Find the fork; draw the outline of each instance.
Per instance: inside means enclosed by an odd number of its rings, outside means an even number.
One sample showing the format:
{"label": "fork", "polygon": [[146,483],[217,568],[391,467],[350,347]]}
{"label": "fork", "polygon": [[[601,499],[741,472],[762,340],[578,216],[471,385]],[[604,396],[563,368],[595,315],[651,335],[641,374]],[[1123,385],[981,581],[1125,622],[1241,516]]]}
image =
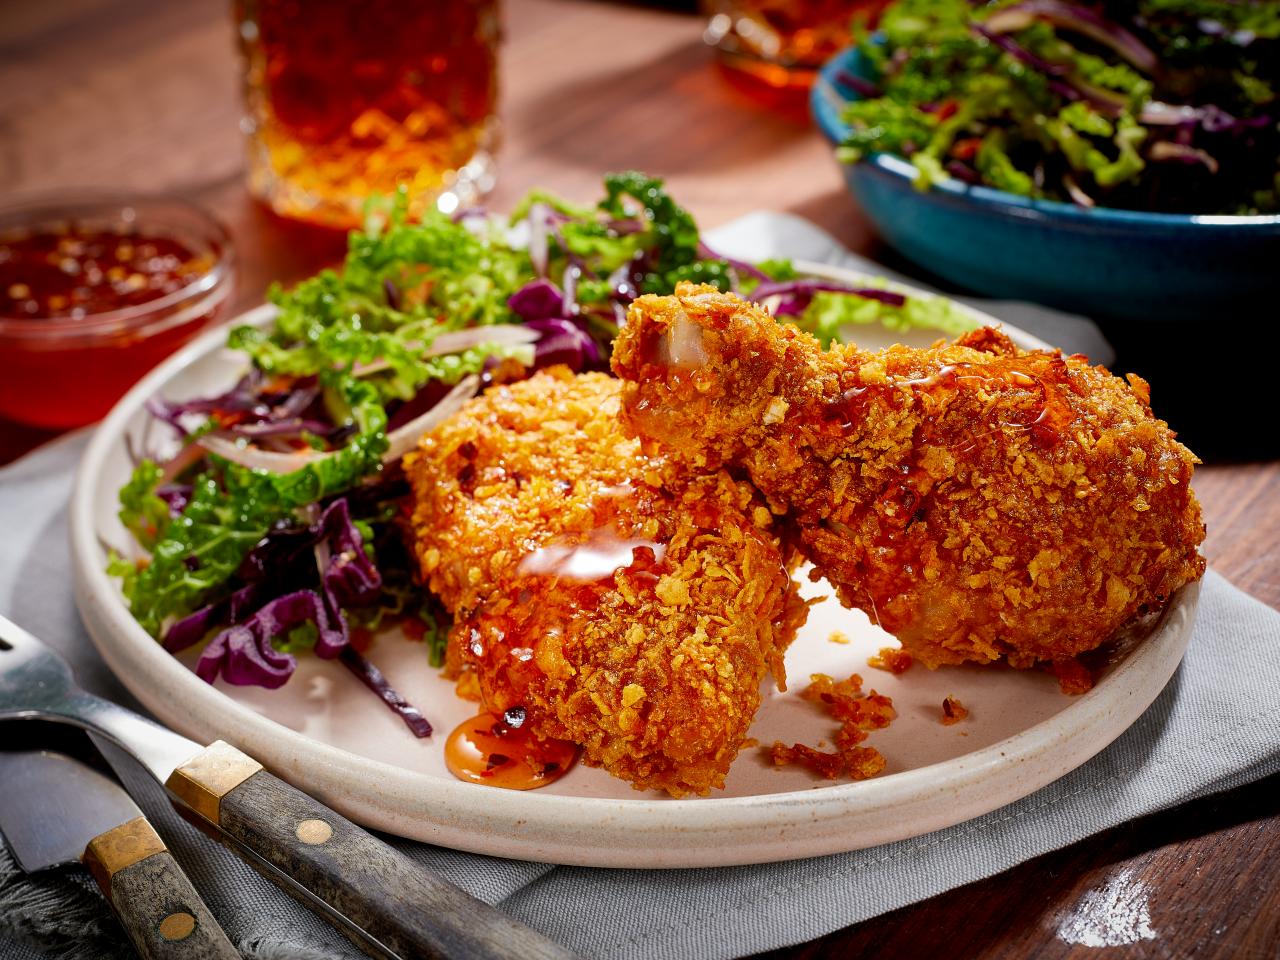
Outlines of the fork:
{"label": "fork", "polygon": [[105,737],[135,757],[170,793],[179,812],[298,899],[330,920],[367,952],[397,960],[518,957],[533,960],[564,960],[573,954],[419,865],[318,801],[267,772],[256,760],[221,740],[204,747],[122,707],[81,690],[64,660],[32,635],[0,615],[0,720],[39,718],[75,725]]}

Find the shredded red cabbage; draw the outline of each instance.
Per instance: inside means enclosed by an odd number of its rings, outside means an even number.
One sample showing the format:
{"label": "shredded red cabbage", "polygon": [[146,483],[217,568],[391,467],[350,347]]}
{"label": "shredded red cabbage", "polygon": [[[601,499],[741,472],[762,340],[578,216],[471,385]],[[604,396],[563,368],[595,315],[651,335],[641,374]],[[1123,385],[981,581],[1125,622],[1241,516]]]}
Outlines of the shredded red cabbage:
{"label": "shredded red cabbage", "polygon": [[416,737],[421,738],[431,737],[433,730],[432,726],[424,715],[393,688],[379,669],[349,645],[339,655],[340,661],[387,705],[394,712],[399,715]]}
{"label": "shredded red cabbage", "polygon": [[882,96],[882,92],[877,85],[866,79],[858,76],[846,70],[841,70],[836,73],[836,83],[847,90],[853,91],[863,98],[872,99]]}
{"label": "shredded red cabbage", "polygon": [[531,321],[564,316],[564,298],[559,288],[549,280],[540,278],[527,283],[513,294],[508,300],[508,307],[524,321]]}
{"label": "shredded red cabbage", "polygon": [[340,619],[340,627],[333,626],[319,593],[309,590],[300,590],[271,600],[244,622],[227,628],[215,636],[202,653],[196,667],[197,676],[212,684],[220,674],[229,683],[237,685],[254,685],[273,689],[285,684],[296,668],[296,659],[293,655],[276,650],[271,641],[273,637],[280,636],[307,622],[315,624],[320,638],[331,648],[340,649],[346,642],[345,621]]}
{"label": "shredded red cabbage", "polygon": [[[262,645],[298,626],[303,620],[312,619],[318,630],[315,653],[326,660],[335,656],[349,643],[349,631],[341,608],[375,603],[382,587],[381,575],[364,549],[361,535],[352,522],[346,497],[334,501],[311,527],[274,531],[252,550],[240,567],[239,576],[247,585],[175,623],[166,633],[163,646],[173,653],[199,641],[214,627],[230,624],[211,641],[202,655],[200,675],[208,680],[222,670],[230,683],[257,683],[253,680],[232,677],[267,675],[273,682],[262,685],[279,686],[293,670],[293,663],[270,657],[274,672],[262,673],[263,658],[251,657],[252,666],[240,671],[235,665],[249,653],[243,631],[247,627]],[[313,551],[322,543],[327,556],[323,569],[298,560],[307,551]],[[280,611],[274,605],[286,597],[295,598]],[[315,617],[289,618],[308,611],[318,611]],[[313,597],[320,606],[300,598],[301,594]],[[249,615],[249,608],[257,606],[257,611]]]}
{"label": "shredded red cabbage", "polygon": [[603,360],[599,345],[577,322],[561,317],[550,317],[528,322],[526,326],[542,334],[535,346],[535,367],[539,369],[556,364],[564,364],[577,371],[601,365]]}
{"label": "shredded red cabbage", "polygon": [[973,32],[1005,50],[1012,56],[1047,76],[1049,88],[1069,100],[1085,100],[1102,112],[1114,115],[1120,113],[1125,107],[1125,100],[1120,96],[1085,83],[1071,80],[1066,76],[1071,70],[1070,66],[1050,63],[1022,46],[1010,37],[990,30],[977,22],[969,25]]}
{"label": "shredded red cabbage", "polygon": [[190,484],[177,484],[171,483],[162,485],[156,488],[156,495],[166,503],[171,518],[179,515],[188,503],[193,489]]}
{"label": "shredded red cabbage", "polygon": [[[535,345],[535,370],[556,364],[565,364],[576,372],[603,365],[603,355],[597,342],[587,331],[584,319],[571,316],[573,310],[572,297],[569,288],[563,291],[548,279],[535,279],[524,286],[509,298],[508,307],[525,321],[525,326],[539,333],[540,338]],[[571,263],[565,273],[567,288],[576,283],[578,267]],[[629,283],[624,274],[617,282],[619,286]],[[620,271],[610,278],[611,284]]]}
{"label": "shredded red cabbage", "polygon": [[148,398],[144,406],[151,415],[168,424],[182,437],[190,436],[190,431],[184,421],[184,416],[218,414],[235,420],[226,430],[233,435],[249,438],[296,436],[304,432],[325,436],[333,432],[333,426],[315,416],[306,417],[322,394],[315,376],[292,382],[288,389],[281,391],[268,389],[265,377],[257,368],[252,368],[231,390],[216,396],[190,399],[185,401],[169,401],[157,395]]}

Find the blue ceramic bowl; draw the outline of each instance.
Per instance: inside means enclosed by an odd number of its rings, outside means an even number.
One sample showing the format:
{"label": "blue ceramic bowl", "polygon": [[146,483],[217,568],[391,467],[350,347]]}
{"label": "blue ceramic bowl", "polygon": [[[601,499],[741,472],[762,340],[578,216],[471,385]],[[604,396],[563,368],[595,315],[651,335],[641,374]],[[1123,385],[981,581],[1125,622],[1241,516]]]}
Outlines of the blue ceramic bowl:
{"label": "blue ceramic bowl", "polygon": [[[1256,306],[1275,317],[1280,289],[1280,216],[1193,216],[1081,207],[1029,198],[950,180],[925,192],[914,187],[915,168],[899,156],[875,153],[859,163],[841,166],[851,194],[888,242],[920,266],[964,288],[993,297],[1030,300],[1094,317],[1126,320],[1183,321],[1222,316],[1222,310]],[[842,73],[870,79],[868,64],[855,48],[839,54],[824,66],[811,94],[811,109],[819,128],[834,145],[842,142],[850,129],[841,119],[842,105],[860,96],[839,81]]]}

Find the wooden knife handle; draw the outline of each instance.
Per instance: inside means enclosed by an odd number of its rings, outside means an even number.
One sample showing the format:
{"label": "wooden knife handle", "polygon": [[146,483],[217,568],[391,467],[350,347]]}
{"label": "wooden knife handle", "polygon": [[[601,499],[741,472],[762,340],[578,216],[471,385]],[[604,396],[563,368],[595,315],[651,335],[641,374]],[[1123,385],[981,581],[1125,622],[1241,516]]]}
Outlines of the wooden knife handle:
{"label": "wooden knife handle", "polygon": [[219,741],[175,772],[166,785],[198,817],[250,854],[247,861],[311,907],[313,898],[328,908],[329,918],[364,935],[364,947],[400,958],[454,960],[510,957],[525,960],[566,960],[574,956],[550,940],[420,866],[329,808],[272,775],[239,751]]}
{"label": "wooden knife handle", "polygon": [[241,960],[239,955],[167,848],[145,818],[140,817],[95,838],[86,849],[84,859],[142,960]]}

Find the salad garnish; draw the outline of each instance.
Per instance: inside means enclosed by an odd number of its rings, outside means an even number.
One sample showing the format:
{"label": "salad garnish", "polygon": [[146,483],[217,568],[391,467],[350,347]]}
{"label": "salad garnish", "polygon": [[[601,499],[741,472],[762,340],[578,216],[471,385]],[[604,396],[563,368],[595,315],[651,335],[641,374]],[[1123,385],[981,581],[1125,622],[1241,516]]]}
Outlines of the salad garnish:
{"label": "salad garnish", "polygon": [[873,74],[838,81],[860,97],[843,109],[851,130],[838,155],[849,163],[880,151],[906,157],[914,164],[921,189],[951,178],[1033,198],[1145,211],[1248,215],[1280,211],[1280,4],[1266,0],[1108,0],[1084,4],[1055,0],[898,0],[883,16],[876,34],[859,36],[858,51]]}

